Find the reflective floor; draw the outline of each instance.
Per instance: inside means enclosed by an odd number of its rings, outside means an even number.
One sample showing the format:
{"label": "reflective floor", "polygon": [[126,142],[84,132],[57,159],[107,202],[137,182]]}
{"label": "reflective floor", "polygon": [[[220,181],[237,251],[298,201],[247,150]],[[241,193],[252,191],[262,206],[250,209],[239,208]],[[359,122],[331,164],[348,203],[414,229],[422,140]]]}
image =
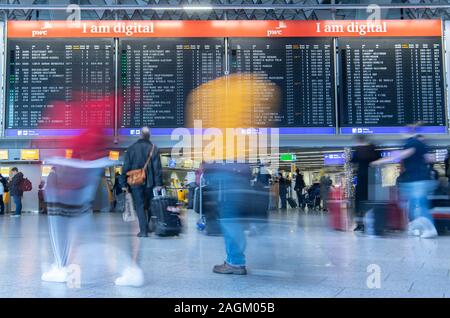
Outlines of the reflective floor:
{"label": "reflective floor", "polygon": [[[142,288],[116,287],[113,282],[130,259],[131,250],[136,244],[136,224],[124,223],[119,214],[96,214],[92,219],[90,226],[80,231],[70,263],[79,265],[81,269],[81,288],[70,288],[64,284],[40,282],[41,273],[53,262],[46,216],[26,215],[19,219],[0,217],[0,297],[450,297],[450,236],[430,240],[397,235],[384,238],[374,238],[355,235],[351,232],[337,232],[329,229],[327,215],[304,215],[291,210],[288,214],[275,214],[267,227],[258,235],[249,237],[247,252],[249,276],[226,276],[212,273],[212,267],[224,260],[224,245],[222,237],[208,237],[196,231],[195,224],[198,216],[192,211],[187,220],[186,232],[178,238],[159,238],[153,236],[141,239],[141,265],[145,273],[145,284]],[[380,280],[376,281],[378,268]]]}

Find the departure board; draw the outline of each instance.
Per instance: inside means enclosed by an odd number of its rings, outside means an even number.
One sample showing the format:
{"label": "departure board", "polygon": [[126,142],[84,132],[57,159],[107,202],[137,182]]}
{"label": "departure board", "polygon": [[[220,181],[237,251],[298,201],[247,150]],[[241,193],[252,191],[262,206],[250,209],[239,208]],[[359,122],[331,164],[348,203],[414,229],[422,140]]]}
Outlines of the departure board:
{"label": "departure board", "polygon": [[[8,41],[7,72],[7,95],[5,125],[7,135],[42,135],[48,134],[63,135],[73,130],[85,128],[95,122],[97,126],[113,128],[113,120],[114,72],[113,39],[50,39],[37,41],[30,39],[12,39]],[[95,105],[95,101],[102,101],[101,106]],[[42,127],[48,128],[42,131]]]}
{"label": "departure board", "polygon": [[341,133],[388,133],[403,132],[406,125],[417,122],[421,122],[429,128],[424,128],[424,132],[434,133],[445,132],[446,121],[442,47],[441,37],[418,38],[414,37],[403,37],[399,38],[340,38],[338,43],[340,58],[340,119]]}
{"label": "departure board", "polygon": [[[265,122],[255,120],[253,124],[257,127],[302,127],[310,129],[294,131],[298,133],[335,133],[335,93],[334,70],[334,51],[333,40],[329,38],[240,38],[231,40],[231,73],[251,73],[276,84],[281,90],[282,96],[278,113]],[[248,111],[257,114],[260,101],[256,98],[249,107]],[[259,93],[261,99],[267,98],[266,94],[271,94],[270,90],[265,91],[258,88],[257,84],[252,89]],[[259,116],[249,116],[255,119]]]}
{"label": "departure board", "polygon": [[[188,96],[191,91],[201,85],[224,75],[224,38],[152,38],[150,39],[130,39],[122,40],[120,44],[120,88],[121,96],[120,127],[119,134],[132,135],[139,131],[135,128],[146,126],[153,128],[173,128],[185,126],[186,106]],[[207,111],[209,107],[214,107],[214,104],[205,99],[202,106]]]}

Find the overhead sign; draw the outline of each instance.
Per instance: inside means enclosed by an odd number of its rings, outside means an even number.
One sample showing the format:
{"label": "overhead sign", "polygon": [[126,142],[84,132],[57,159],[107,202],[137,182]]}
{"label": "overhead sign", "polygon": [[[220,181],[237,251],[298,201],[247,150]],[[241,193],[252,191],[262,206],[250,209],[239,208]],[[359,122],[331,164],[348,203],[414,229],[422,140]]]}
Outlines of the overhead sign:
{"label": "overhead sign", "polygon": [[8,158],[8,150],[0,150],[0,160],[8,160],[9,156]]}
{"label": "overhead sign", "polygon": [[438,162],[444,162],[448,154],[448,150],[446,149],[436,149],[435,156],[435,160]]}
{"label": "overhead sign", "polygon": [[12,168],[8,167],[0,167],[0,172],[2,176],[4,176],[8,177],[10,174],[10,169]]}
{"label": "overhead sign", "polygon": [[39,160],[39,150],[37,149],[21,149],[21,157],[20,155],[21,160]]}
{"label": "overhead sign", "polygon": [[112,160],[118,161],[120,156],[120,152],[118,151],[110,151],[109,154],[109,159]]}
{"label": "overhead sign", "polygon": [[280,154],[280,161],[295,161],[296,159],[296,155],[291,153],[287,153],[285,154]]}
{"label": "overhead sign", "polygon": [[195,21],[191,20],[179,21],[98,21],[71,21],[62,20],[58,21],[8,21],[8,38],[94,38],[117,37],[133,38],[146,37],[376,37],[380,36],[387,37],[399,37],[442,36],[442,20],[379,20],[375,21],[363,20],[329,20],[315,21],[311,20],[293,21],[256,20],[252,21],[237,20],[221,21]]}
{"label": "overhead sign", "polygon": [[337,153],[328,153],[324,155],[324,165],[341,165],[345,164],[345,154],[344,152],[341,152]]}

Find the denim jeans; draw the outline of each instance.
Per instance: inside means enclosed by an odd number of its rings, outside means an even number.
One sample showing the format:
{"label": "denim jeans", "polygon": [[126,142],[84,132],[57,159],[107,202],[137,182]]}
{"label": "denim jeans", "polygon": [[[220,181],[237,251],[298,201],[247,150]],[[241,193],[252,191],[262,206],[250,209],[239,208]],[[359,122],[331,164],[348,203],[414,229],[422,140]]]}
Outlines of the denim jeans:
{"label": "denim jeans", "polygon": [[403,183],[400,184],[401,197],[407,201],[407,206],[408,216],[411,221],[419,217],[424,217],[429,219],[433,224],[433,219],[429,211],[429,204],[427,196],[433,191],[436,185],[436,182],[432,180],[425,180],[421,181],[418,181]]}
{"label": "denim jeans", "polygon": [[226,263],[235,266],[245,266],[246,262],[245,256],[246,242],[246,238],[244,230],[244,226],[241,220],[232,220],[222,219],[220,223],[222,231],[224,236],[226,253],[227,255],[226,259]]}
{"label": "denim jeans", "polygon": [[17,215],[21,215],[22,209],[22,197],[20,196],[13,196],[13,198],[16,208],[15,214]]}

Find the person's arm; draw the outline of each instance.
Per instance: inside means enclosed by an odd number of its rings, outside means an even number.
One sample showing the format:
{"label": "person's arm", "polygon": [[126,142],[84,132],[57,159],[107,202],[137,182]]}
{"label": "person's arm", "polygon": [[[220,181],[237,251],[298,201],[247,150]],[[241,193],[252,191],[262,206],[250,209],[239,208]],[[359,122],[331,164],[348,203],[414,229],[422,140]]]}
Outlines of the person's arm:
{"label": "person's arm", "polygon": [[370,165],[374,167],[379,166],[384,164],[393,163],[403,160],[410,157],[415,154],[415,149],[413,148],[407,148],[409,149],[402,150],[397,152],[393,155],[392,156],[379,159],[370,163]]}

